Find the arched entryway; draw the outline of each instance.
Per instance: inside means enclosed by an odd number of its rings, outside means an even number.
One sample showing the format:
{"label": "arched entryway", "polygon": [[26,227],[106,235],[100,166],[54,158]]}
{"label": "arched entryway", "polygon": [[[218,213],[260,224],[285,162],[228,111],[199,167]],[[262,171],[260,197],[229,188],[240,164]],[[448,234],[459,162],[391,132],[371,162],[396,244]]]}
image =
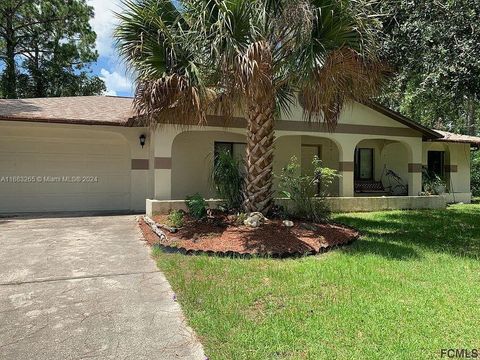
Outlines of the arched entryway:
{"label": "arched entryway", "polygon": [[[324,166],[340,171],[340,159],[342,148],[335,140],[325,137],[301,135],[286,135],[276,138],[275,144],[274,173],[279,174],[284,166],[288,164],[293,155],[300,163],[303,175],[313,172],[312,161],[314,156],[318,156],[322,162]],[[328,190],[330,196],[339,196],[339,179],[336,179],[331,185]]]}
{"label": "arched entryway", "polygon": [[173,141],[172,147],[171,192],[171,198],[181,200],[192,194],[199,193],[206,198],[215,198],[216,195],[210,180],[210,176],[213,165],[215,149],[223,149],[230,148],[236,154],[242,156],[245,150],[246,139],[245,135],[231,132],[221,131],[186,131],[177,135]]}
{"label": "arched entryway", "polygon": [[399,141],[383,139],[366,139],[359,142],[356,146],[354,156],[354,182],[355,196],[384,196],[393,195],[397,196],[408,195],[409,177],[411,158],[411,150],[408,145]]}

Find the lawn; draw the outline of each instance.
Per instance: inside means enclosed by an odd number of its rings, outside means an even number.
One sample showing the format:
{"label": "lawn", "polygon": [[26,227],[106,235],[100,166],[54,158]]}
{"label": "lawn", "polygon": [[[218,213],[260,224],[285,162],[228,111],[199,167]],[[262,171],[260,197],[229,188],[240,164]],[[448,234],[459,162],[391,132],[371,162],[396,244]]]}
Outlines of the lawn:
{"label": "lawn", "polygon": [[267,259],[237,259],[167,254],[155,249],[154,253],[160,269],[165,272],[191,325],[199,336],[210,359],[422,359],[439,358],[441,348],[480,349],[480,205],[457,205],[441,211],[402,211],[361,214],[336,215],[334,220],[358,228],[362,233],[361,238],[352,245],[316,256],[285,260]]}

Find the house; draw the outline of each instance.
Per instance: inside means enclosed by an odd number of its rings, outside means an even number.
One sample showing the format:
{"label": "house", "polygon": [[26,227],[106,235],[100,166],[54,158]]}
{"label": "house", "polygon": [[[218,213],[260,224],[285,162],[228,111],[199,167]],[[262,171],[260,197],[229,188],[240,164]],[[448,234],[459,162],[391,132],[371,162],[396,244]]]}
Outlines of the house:
{"label": "house", "polygon": [[[210,116],[207,125],[186,127],[167,125],[152,129],[140,125],[133,114],[131,98],[101,96],[0,100],[0,213],[51,211],[145,211],[146,201],[150,210],[167,200],[182,200],[188,195],[198,192],[207,198],[215,197],[209,179],[215,151],[222,148],[241,155],[245,145],[245,120],[237,116],[226,123],[220,116]],[[480,138],[453,134],[430,129],[377,104],[355,104],[344,109],[338,125],[332,133],[322,125],[303,122],[300,108],[276,122],[276,135],[274,171],[278,173],[294,154],[301,161],[303,170],[307,171],[313,155],[318,155],[327,166],[338,170],[341,176],[330,188],[332,199],[345,199],[339,209],[360,201],[364,209],[407,207],[435,207],[440,197],[419,197],[422,191],[422,168],[427,168],[445,179],[447,193],[440,198],[444,202],[470,202],[470,151],[480,146]]]}

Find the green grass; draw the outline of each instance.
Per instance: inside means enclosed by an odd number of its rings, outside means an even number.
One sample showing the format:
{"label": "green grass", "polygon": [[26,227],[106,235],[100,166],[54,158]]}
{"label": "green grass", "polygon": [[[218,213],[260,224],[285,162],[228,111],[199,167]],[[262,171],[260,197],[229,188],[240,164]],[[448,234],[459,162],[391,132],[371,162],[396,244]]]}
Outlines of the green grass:
{"label": "green grass", "polygon": [[402,211],[361,214],[336,215],[335,220],[357,228],[362,232],[361,238],[350,246],[317,256],[286,260],[264,259],[234,259],[170,254],[154,251],[160,269],[164,271],[176,293],[190,324],[199,336],[209,357],[215,359],[422,359],[439,358],[441,348],[480,348],[480,205],[457,205],[441,211]]}

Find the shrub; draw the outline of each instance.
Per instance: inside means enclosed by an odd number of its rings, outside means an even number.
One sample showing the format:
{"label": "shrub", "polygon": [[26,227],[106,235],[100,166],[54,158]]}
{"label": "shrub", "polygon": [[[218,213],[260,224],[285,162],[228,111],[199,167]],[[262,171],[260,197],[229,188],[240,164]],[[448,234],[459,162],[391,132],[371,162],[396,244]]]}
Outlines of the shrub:
{"label": "shrub", "polygon": [[446,189],[446,185],[445,181],[436,174],[435,173],[431,173],[424,167],[422,171],[422,183],[423,193],[426,195],[440,195],[442,189]]}
{"label": "shrub", "polygon": [[472,195],[475,196],[480,196],[480,151],[476,151],[472,153],[471,166],[471,187]]}
{"label": "shrub", "polygon": [[187,197],[186,200],[186,204],[189,212],[194,218],[199,219],[200,219],[206,216],[207,212],[207,204],[203,197],[198,193],[195,194]]}
{"label": "shrub", "polygon": [[242,160],[234,158],[228,151],[222,151],[215,155],[215,160],[211,175],[211,180],[212,180],[217,194],[219,198],[224,200],[227,210],[240,208],[243,198],[243,193],[244,177],[241,170],[242,166]]}
{"label": "shrub", "polygon": [[314,169],[313,174],[301,175],[301,168],[296,157],[292,157],[289,164],[283,168],[279,180],[279,186],[282,195],[290,200],[285,209],[286,213],[292,217],[316,221],[323,221],[328,219],[330,212],[325,200],[328,188],[337,176],[339,176],[335,170],[322,166],[322,162],[315,156],[312,163]]}
{"label": "shrub", "polygon": [[171,226],[178,228],[182,227],[184,224],[184,215],[183,211],[177,210],[172,210],[168,216],[168,220],[169,220]]}

